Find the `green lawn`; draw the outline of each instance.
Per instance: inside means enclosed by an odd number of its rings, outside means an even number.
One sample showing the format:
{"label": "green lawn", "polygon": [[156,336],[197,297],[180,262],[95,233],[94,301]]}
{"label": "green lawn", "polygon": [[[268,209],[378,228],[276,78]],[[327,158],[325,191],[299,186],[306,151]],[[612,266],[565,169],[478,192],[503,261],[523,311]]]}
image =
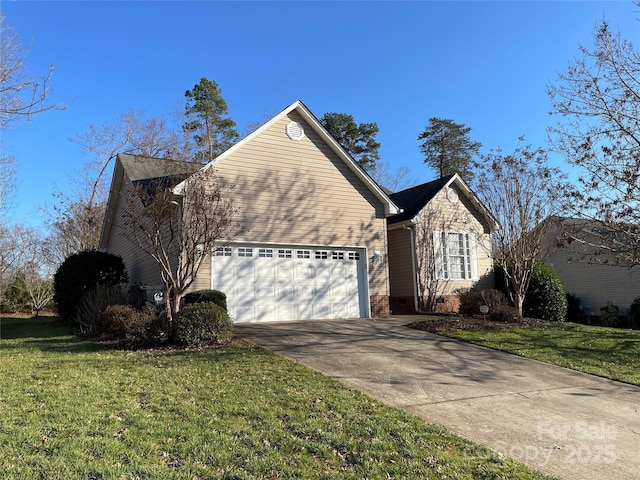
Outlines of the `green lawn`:
{"label": "green lawn", "polygon": [[4,478],[88,479],[171,478],[405,478],[532,479],[547,478],[507,458],[456,437],[440,427],[428,425],[416,417],[387,406],[314,371],[262,349],[247,345],[215,350],[196,351],[134,352],[116,351],[76,339],[52,317],[37,319],[0,319],[0,363],[3,377],[0,381],[0,475]]}
{"label": "green lawn", "polygon": [[528,327],[489,331],[460,331],[445,334],[447,336],[495,349],[501,350],[548,363],[640,386],[640,330],[634,330],[598,327],[569,323],[549,323],[539,327]]}

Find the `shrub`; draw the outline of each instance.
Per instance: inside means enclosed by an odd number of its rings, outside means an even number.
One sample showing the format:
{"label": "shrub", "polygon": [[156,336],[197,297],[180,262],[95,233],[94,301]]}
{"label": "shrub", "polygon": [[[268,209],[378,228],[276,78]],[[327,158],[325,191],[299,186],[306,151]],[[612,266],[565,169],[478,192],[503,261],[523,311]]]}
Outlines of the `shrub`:
{"label": "shrub", "polygon": [[501,305],[489,311],[489,316],[490,320],[498,322],[511,322],[518,318],[517,310],[513,307],[505,304],[506,305]]}
{"label": "shrub", "polygon": [[566,293],[567,303],[567,321],[577,323],[587,323],[586,313],[582,310],[580,297],[570,293]]}
{"label": "shrub", "polygon": [[200,347],[215,344],[223,344],[227,343],[231,340],[233,329],[233,324],[227,312],[221,306],[209,302],[188,305],[182,308],[173,320],[173,336],[174,340],[177,344],[189,347]]}
{"label": "shrub", "polygon": [[534,269],[526,295],[523,306],[523,316],[530,317],[552,321],[561,322],[565,321],[567,316],[567,300],[565,291],[561,281],[556,272],[552,267],[542,264],[537,264]]}
{"label": "shrub", "polygon": [[26,283],[26,277],[24,272],[19,270],[16,274],[14,279],[6,288],[0,308],[3,313],[8,313],[25,312],[29,310],[30,297]]}
{"label": "shrub", "polygon": [[100,314],[108,307],[114,305],[122,305],[127,304],[128,297],[120,285],[98,285],[93,288],[83,293],[76,306],[75,321],[79,326],[82,334],[89,335],[97,335],[104,332],[104,327],[101,323]]}
{"label": "shrub", "polygon": [[479,307],[483,304],[483,300],[480,291],[475,289],[459,289],[454,292],[458,295],[459,303],[459,313],[465,315],[474,315],[479,313]]}
{"label": "shrub", "polygon": [[157,333],[157,318],[154,314],[155,307],[147,308],[139,310],[127,305],[113,305],[106,308],[100,315],[100,324],[102,325],[104,333],[110,338],[117,339],[127,348],[136,348],[148,346],[156,343]]}
{"label": "shrub", "polygon": [[618,306],[610,303],[608,303],[606,307],[601,307],[600,312],[601,313],[600,320],[602,326],[613,327],[619,326],[619,311]]}
{"label": "shrub", "polygon": [[103,252],[93,251],[84,251],[69,256],[60,266],[54,276],[54,298],[58,311],[59,316],[64,320],[70,323],[76,322],[77,307],[84,294],[99,285],[119,285],[128,282],[128,277],[121,257]]}
{"label": "shrub", "polygon": [[459,313],[466,315],[475,315],[480,313],[479,306],[484,305],[489,306],[490,312],[500,307],[508,304],[506,297],[502,292],[494,289],[481,290],[471,289],[459,289],[455,292],[458,296],[460,305],[459,308]]}
{"label": "shrub", "polygon": [[208,289],[200,290],[188,293],[184,297],[185,305],[208,302],[213,303],[221,307],[227,312],[226,294],[220,291],[216,290]]}
{"label": "shrub", "polygon": [[635,329],[640,329],[640,297],[636,297],[633,301],[631,306],[629,310],[629,319],[630,325],[629,323],[630,328]]}

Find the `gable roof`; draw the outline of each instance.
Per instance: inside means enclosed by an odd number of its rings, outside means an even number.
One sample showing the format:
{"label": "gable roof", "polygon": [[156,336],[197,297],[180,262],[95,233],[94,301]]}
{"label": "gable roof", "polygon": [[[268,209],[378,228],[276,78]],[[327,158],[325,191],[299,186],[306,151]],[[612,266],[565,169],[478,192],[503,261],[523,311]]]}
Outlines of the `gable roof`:
{"label": "gable roof", "polygon": [[[300,115],[319,136],[347,166],[364,184],[383,205],[387,216],[398,214],[400,210],[387,194],[341,146],[336,141],[326,130],[319,121],[301,101],[297,100],[256,130],[238,142],[202,168],[207,169],[219,164],[236,151],[269,128],[287,115],[294,111]],[[174,188],[174,192],[178,194],[183,190],[188,179],[186,179]]]}
{"label": "gable roof", "polygon": [[188,162],[123,153],[119,153],[116,157],[109,195],[98,249],[106,249],[106,242],[109,237],[123,179],[125,174],[134,185],[141,185],[145,187],[153,183],[171,187],[181,182],[199,169],[201,165]]}
{"label": "gable roof", "polygon": [[389,224],[407,221],[413,219],[429,202],[449,181],[454,175],[450,175],[424,184],[418,185],[402,191],[391,194],[390,198],[404,211],[388,219]]}
{"label": "gable roof", "polygon": [[390,226],[396,224],[410,222],[415,223],[414,219],[427,204],[442,190],[449,187],[454,184],[458,187],[469,201],[475,206],[485,219],[493,231],[500,224],[497,220],[480,201],[457,173],[389,195],[391,200],[402,209],[402,212],[389,218],[388,222]]}

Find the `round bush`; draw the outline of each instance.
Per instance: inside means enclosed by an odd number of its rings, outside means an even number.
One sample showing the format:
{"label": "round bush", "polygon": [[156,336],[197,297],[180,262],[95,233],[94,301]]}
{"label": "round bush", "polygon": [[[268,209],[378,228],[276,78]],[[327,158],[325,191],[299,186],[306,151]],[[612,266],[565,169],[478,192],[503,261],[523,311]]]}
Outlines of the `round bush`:
{"label": "round bush", "polygon": [[567,299],[565,291],[561,281],[556,272],[552,267],[541,264],[537,264],[534,269],[526,295],[523,306],[523,316],[558,322],[565,322],[567,315]]}
{"label": "round bush", "polygon": [[128,348],[133,348],[149,346],[153,343],[153,336],[156,317],[152,313],[154,309],[139,310],[131,306],[125,305],[113,305],[106,308],[100,315],[100,323],[104,334],[111,338],[121,341],[124,346]]}
{"label": "round bush", "polygon": [[59,316],[64,320],[70,323],[75,323],[76,309],[81,299],[86,292],[94,289],[99,285],[119,285],[128,282],[128,278],[122,258],[109,253],[94,251],[84,251],[69,256],[60,266],[54,276],[54,300],[56,304]]}
{"label": "round bush", "polygon": [[489,317],[492,321],[501,322],[512,322],[518,318],[518,313],[516,309],[508,305],[504,304],[498,306],[489,312]]}
{"label": "round bush", "polygon": [[458,296],[460,305],[459,308],[459,313],[466,315],[475,315],[480,314],[480,306],[485,305],[489,306],[490,312],[508,304],[508,302],[503,292],[493,289],[480,290],[472,289],[460,289],[456,291]]}
{"label": "round bush", "polygon": [[216,344],[223,344],[227,343],[231,340],[233,331],[233,324],[227,312],[220,306],[210,302],[187,305],[180,310],[173,320],[173,334],[174,340],[177,344],[189,347],[201,347]]}
{"label": "round bush", "polygon": [[188,293],[184,296],[184,300],[186,305],[191,304],[211,302],[221,307],[227,312],[226,294],[220,291],[211,289],[205,289]]}

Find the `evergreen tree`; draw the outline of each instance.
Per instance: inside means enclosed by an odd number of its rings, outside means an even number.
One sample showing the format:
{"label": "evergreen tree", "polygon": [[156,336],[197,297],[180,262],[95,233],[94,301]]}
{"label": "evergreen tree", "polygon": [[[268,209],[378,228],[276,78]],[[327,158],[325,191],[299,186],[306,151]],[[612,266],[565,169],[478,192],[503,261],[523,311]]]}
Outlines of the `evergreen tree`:
{"label": "evergreen tree", "polygon": [[422,133],[418,136],[418,140],[422,140],[420,150],[425,156],[424,163],[435,169],[441,177],[457,173],[470,185],[473,181],[474,176],[472,168],[472,162],[473,156],[478,154],[481,146],[480,142],[472,141],[469,136],[471,129],[463,124],[459,124],[450,119],[432,117]]}
{"label": "evergreen tree", "polygon": [[376,123],[363,123],[357,124],[352,115],[341,113],[326,113],[319,121],[328,132],[356,161],[364,170],[371,174],[376,168],[376,162],[379,158],[378,150],[381,144],[374,139],[380,130]]}
{"label": "evergreen tree", "polygon": [[236,124],[228,115],[228,107],[216,82],[203,77],[192,89],[185,92],[187,100],[185,111],[186,121],[183,126],[184,132],[192,137],[195,144],[195,159],[204,163],[212,160],[229,148],[237,141],[239,135],[236,129]]}

